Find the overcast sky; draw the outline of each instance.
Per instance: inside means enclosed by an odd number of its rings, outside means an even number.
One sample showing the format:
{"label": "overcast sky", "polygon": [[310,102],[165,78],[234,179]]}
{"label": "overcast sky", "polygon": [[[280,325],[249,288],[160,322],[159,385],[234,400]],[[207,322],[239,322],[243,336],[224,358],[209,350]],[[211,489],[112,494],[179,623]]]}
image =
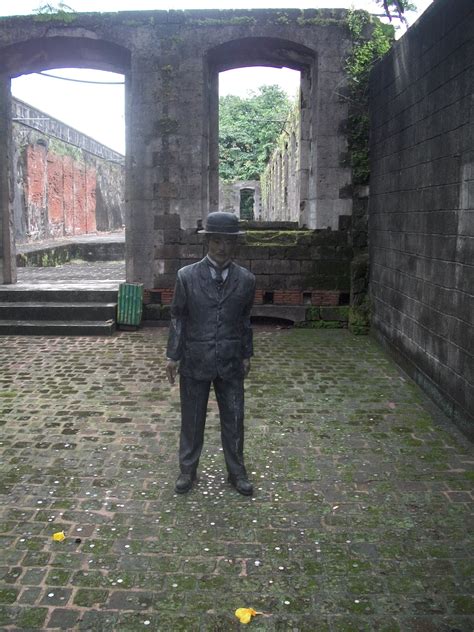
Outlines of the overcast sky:
{"label": "overcast sky", "polygon": [[[93,85],[74,83],[33,74],[20,77],[12,80],[12,91],[15,96],[46,112],[124,154],[124,93],[122,85]],[[98,12],[134,10],[203,9],[299,8],[349,8],[364,9],[372,13],[381,13],[380,6],[374,1],[366,0],[175,0],[65,0],[64,4],[78,12]],[[256,68],[235,70],[220,74],[220,93],[245,95],[250,90],[255,90],[260,85],[277,83],[291,96],[295,96],[299,83],[299,73],[288,69]],[[47,0],[0,0],[0,16],[32,14],[43,5],[48,4]],[[118,82],[123,80],[123,76],[98,71],[81,69],[57,69],[48,73],[85,80]],[[407,16],[411,25],[432,0],[414,0],[419,10]],[[49,4],[58,6],[60,0],[51,0]]]}

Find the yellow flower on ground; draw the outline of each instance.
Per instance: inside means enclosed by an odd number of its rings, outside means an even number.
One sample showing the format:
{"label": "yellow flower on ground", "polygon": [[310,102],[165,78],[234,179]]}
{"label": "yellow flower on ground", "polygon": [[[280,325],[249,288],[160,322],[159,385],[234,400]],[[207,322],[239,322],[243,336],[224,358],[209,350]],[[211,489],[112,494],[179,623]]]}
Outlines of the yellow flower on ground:
{"label": "yellow flower on ground", "polygon": [[53,540],[55,541],[62,542],[65,538],[66,537],[64,531],[58,531],[60,532],[55,532],[52,537]]}
{"label": "yellow flower on ground", "polygon": [[238,608],[235,612],[235,616],[239,619],[241,623],[246,624],[247,624],[251,621],[252,617],[258,614],[254,609],[250,608]]}

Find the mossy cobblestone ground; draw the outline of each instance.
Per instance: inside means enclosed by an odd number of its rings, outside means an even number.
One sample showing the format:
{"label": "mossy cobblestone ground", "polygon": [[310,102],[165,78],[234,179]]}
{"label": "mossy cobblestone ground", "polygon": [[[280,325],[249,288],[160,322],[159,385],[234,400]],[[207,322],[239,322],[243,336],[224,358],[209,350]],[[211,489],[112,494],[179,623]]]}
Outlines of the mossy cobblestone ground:
{"label": "mossy cobblestone ground", "polygon": [[[179,424],[179,392],[166,383],[163,358],[167,331],[151,329],[104,338],[2,337],[0,347],[0,469],[3,504],[0,529],[0,628],[7,630],[107,630],[226,631],[244,628],[233,615],[237,607],[252,607],[266,614],[253,619],[248,630],[306,631],[467,632],[474,628],[472,528],[469,523],[473,483],[473,451],[467,442],[435,420],[418,388],[404,378],[372,339],[340,330],[257,330],[255,337],[256,354],[246,389],[246,459],[257,492],[252,500],[240,496],[226,484],[216,405],[211,397],[199,483],[187,496],[174,495]],[[51,534],[64,529],[67,538],[55,543]]]}

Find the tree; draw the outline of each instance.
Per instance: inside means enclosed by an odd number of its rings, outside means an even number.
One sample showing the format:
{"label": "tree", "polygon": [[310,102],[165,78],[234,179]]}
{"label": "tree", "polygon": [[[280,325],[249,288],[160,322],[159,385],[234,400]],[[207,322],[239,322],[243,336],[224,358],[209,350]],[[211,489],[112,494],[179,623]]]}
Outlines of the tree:
{"label": "tree", "polygon": [[[416,6],[407,0],[377,0],[378,4],[382,5],[385,12],[390,21],[392,21],[392,17],[398,17],[406,26],[407,22],[404,15],[405,11],[412,11],[416,9]],[[395,11],[397,15],[394,16],[393,11]]]}
{"label": "tree", "polygon": [[284,91],[277,85],[262,86],[255,92],[250,92],[248,97],[242,98],[234,95],[230,95],[220,98],[219,128],[220,176],[224,181],[249,180],[258,180],[270,157],[293,104]]}

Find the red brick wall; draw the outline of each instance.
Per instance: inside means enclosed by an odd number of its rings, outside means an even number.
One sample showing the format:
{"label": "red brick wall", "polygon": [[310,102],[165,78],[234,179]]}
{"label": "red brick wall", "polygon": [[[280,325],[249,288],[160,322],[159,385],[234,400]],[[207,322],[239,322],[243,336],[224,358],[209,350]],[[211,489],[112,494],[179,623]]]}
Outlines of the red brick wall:
{"label": "red brick wall", "polygon": [[[305,293],[305,297],[303,297],[303,292],[296,290],[276,290],[270,293],[273,294],[273,304],[278,305],[301,305],[305,304],[309,305],[325,307],[332,306],[338,306],[340,301],[340,291],[317,291]],[[145,290],[144,304],[157,302],[166,305],[171,304],[173,296],[173,290],[169,288],[160,288],[162,289]],[[264,294],[270,294],[268,290],[256,289],[255,296],[255,305],[265,304]],[[306,298],[307,293],[312,296]],[[160,300],[153,298],[158,296]]]}
{"label": "red brick wall", "polygon": [[59,155],[49,151],[43,145],[35,144],[26,147],[26,194],[28,233],[31,238],[58,237],[96,232],[96,168],[84,162],[74,160],[71,156]]}

